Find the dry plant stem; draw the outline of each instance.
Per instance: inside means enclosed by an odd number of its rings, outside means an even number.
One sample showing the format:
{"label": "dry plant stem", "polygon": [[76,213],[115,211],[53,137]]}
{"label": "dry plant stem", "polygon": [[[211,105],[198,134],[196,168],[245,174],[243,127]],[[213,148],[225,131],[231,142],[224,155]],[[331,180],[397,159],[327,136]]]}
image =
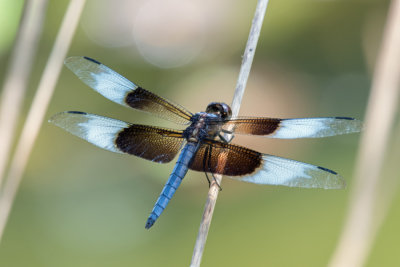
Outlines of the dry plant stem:
{"label": "dry plant stem", "polygon": [[71,0],[68,7],[54,45],[40,81],[37,92],[32,103],[27,119],[22,131],[21,137],[17,145],[16,151],[9,170],[0,199],[0,240],[1,240],[12,205],[14,199],[30,154],[39,131],[46,111],[57,81],[73,36],[77,26],[82,11],[86,0]]}
{"label": "dry plant stem", "polygon": [[375,210],[376,214],[374,217],[374,231],[378,231],[385,218],[398,191],[400,182],[397,175],[392,175],[398,172],[398,160],[400,157],[400,124],[397,122],[397,126],[393,133],[391,141],[391,146],[390,150],[386,156],[386,159],[384,164],[384,168],[381,176],[384,180],[382,185],[378,193],[378,197]]}
{"label": "dry plant stem", "polygon": [[400,77],[400,0],[392,0],[381,47],[374,74],[365,122],[365,130],[362,136],[360,146],[356,168],[354,189],[344,229],[337,248],[330,263],[330,267],[349,266],[356,267],[364,265],[377,231],[375,216],[378,212],[376,204],[377,200],[380,176],[390,134],[396,113],[399,95]]}
{"label": "dry plant stem", "polygon": [[26,2],[22,16],[20,27],[17,36],[11,58],[10,66],[6,75],[1,98],[0,109],[0,188],[3,181],[3,177],[9,156],[15,130],[24,96],[26,90],[34,59],[37,49],[37,45],[41,35],[43,20],[45,16],[47,4],[47,0],[32,0]]}
{"label": "dry plant stem", "polygon": [[[243,57],[239,75],[232,104],[232,116],[235,117],[239,114],[240,105],[244,92],[250,72],[256,48],[268,2],[268,0],[259,0],[257,5],[250,32]],[[222,177],[221,175],[215,175],[216,180],[211,183],[200,226],[193,253],[191,264],[190,267],[196,267],[200,266],[201,261],[212,217],[219,191],[219,187],[218,184],[221,185]],[[224,162],[220,163],[224,165]]]}

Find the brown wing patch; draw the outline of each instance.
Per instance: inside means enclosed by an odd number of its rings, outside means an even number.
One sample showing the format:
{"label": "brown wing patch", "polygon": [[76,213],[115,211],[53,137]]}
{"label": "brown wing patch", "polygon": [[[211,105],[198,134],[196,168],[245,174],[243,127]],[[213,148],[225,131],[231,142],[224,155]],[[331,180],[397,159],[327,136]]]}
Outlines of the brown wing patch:
{"label": "brown wing patch", "polygon": [[127,94],[125,101],[127,105],[133,108],[137,109],[154,114],[162,118],[181,124],[187,124],[190,119],[192,114],[184,108],[167,100],[152,93],[140,87]]}
{"label": "brown wing patch", "polygon": [[207,140],[201,144],[189,168],[196,171],[207,172],[231,176],[241,176],[252,173],[262,164],[262,154],[258,152],[236,145],[228,144],[212,140]]}
{"label": "brown wing patch", "polygon": [[237,118],[229,120],[223,123],[222,129],[229,131],[233,131],[238,134],[259,135],[269,135],[275,132],[279,127],[281,120],[282,119],[268,118],[244,117],[242,118]]}
{"label": "brown wing patch", "polygon": [[179,151],[184,140],[182,137],[182,131],[176,131],[163,128],[141,125],[130,125],[129,127],[124,129],[120,132],[115,140],[115,143],[118,149],[125,153],[135,155],[142,158],[161,163],[166,163],[171,161]]}

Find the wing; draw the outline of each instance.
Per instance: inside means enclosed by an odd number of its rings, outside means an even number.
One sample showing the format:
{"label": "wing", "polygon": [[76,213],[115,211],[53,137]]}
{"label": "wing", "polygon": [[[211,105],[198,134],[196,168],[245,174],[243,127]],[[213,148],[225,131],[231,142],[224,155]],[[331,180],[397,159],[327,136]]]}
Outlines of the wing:
{"label": "wing", "polygon": [[151,113],[165,119],[181,124],[187,124],[191,118],[192,114],[184,108],[152,93],[138,86],[111,69],[97,61],[87,57],[69,57],[64,62],[67,67],[73,72],[86,84],[107,98],[119,104],[143,111]]}
{"label": "wing", "polygon": [[353,118],[343,117],[308,118],[288,119],[268,118],[246,117],[240,117],[234,119],[228,120],[222,123],[222,129],[226,131],[234,131],[235,134],[259,135],[274,138],[286,139],[303,138],[312,138],[325,137],[350,133],[360,132],[362,128],[362,122]]}
{"label": "wing", "polygon": [[293,187],[334,189],[340,189],[345,187],[345,183],[342,177],[333,171],[322,167],[261,153],[239,146],[212,140],[208,140],[201,145],[192,162],[189,168],[196,171],[208,172],[225,175],[237,180],[259,184],[278,185]]}
{"label": "wing", "polygon": [[163,128],[131,124],[125,122],[88,113],[73,111],[67,111],[55,115],[48,121],[87,141],[99,147],[114,152],[131,154],[149,160],[160,163],[166,163],[171,161],[176,155],[183,144],[182,131],[176,131]]}

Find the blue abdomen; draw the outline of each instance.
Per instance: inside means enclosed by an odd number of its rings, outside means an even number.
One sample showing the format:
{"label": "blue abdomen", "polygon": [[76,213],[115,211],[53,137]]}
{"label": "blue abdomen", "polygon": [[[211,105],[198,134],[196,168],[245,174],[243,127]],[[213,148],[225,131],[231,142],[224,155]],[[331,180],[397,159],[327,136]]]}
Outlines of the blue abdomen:
{"label": "blue abdomen", "polygon": [[148,229],[151,227],[164,210],[177,189],[182,181],[188,170],[188,166],[194,155],[196,153],[197,145],[196,143],[187,143],[180,153],[178,160],[170,176],[159,197],[147,221],[145,228]]}

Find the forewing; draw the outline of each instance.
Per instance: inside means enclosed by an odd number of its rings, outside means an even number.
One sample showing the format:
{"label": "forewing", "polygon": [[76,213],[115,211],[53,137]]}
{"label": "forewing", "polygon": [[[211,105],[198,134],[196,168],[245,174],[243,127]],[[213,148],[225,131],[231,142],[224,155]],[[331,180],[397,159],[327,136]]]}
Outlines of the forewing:
{"label": "forewing", "polygon": [[207,141],[201,145],[189,168],[196,171],[200,171],[226,175],[233,179],[259,184],[278,185],[294,187],[313,188],[336,189],[345,188],[345,183],[342,177],[333,171],[322,167],[261,153],[240,146],[214,141]]}
{"label": "forewing", "polygon": [[131,154],[149,160],[160,163],[166,163],[171,161],[176,155],[183,144],[182,131],[177,131],[163,128],[132,124],[117,120],[83,112],[68,111],[54,115],[50,120],[50,122],[87,141],[99,147],[114,152]]}
{"label": "forewing", "polygon": [[265,136],[270,135],[277,131],[279,127],[282,120],[281,119],[269,118],[245,117],[240,117],[238,118],[232,119],[225,121],[222,125],[222,129],[229,131],[233,131],[237,134],[260,135]]}
{"label": "forewing", "polygon": [[361,121],[352,118],[344,117],[307,118],[291,119],[265,118],[249,117],[241,117],[229,120],[228,120],[222,124],[222,129],[228,131],[234,131],[235,134],[240,134],[257,135],[283,139],[306,138],[318,138],[357,132],[361,131],[362,125]]}
{"label": "forewing", "polygon": [[96,60],[86,57],[70,57],[65,60],[65,65],[81,79],[86,84],[107,98],[119,104],[143,111],[151,113],[165,119],[181,124],[187,124],[191,118],[192,114],[184,108],[152,93],[144,89],[133,83],[124,77]]}

